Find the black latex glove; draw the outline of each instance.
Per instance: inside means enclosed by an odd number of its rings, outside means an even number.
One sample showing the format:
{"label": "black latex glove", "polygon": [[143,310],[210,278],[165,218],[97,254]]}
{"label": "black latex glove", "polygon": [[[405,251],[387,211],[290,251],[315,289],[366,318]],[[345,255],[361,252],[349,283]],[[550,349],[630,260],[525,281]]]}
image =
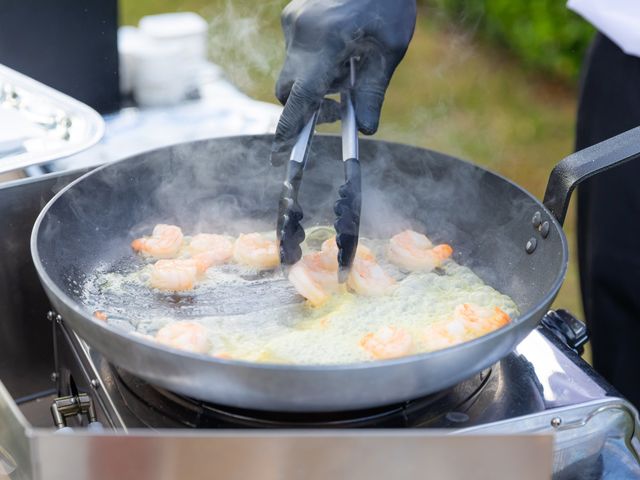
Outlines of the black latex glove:
{"label": "black latex glove", "polygon": [[[282,14],[282,25],[286,42],[286,59],[276,86],[276,97],[285,106],[278,125],[273,146],[272,162],[277,165],[284,161],[297,136],[314,111],[318,109],[325,95],[339,91],[342,86],[346,86],[349,73],[349,57],[358,56],[354,101],[358,128],[363,134],[370,135],[377,131],[381,109],[387,87],[397,66],[404,56],[414,31],[416,16],[416,0],[294,0],[285,7]],[[320,121],[335,121],[339,116],[339,111],[334,102],[324,101]]]}

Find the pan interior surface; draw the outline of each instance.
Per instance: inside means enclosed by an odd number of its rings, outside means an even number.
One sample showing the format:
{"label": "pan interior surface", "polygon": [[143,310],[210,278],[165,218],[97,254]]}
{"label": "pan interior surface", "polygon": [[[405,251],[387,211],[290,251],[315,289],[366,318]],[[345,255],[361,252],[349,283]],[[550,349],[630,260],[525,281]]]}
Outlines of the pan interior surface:
{"label": "pan interior surface", "polygon": [[[273,231],[283,171],[268,164],[271,136],[254,136],[216,139],[165,148],[102,167],[69,187],[51,202],[41,216],[34,235],[34,259],[51,298],[73,311],[71,324],[114,361],[118,361],[107,340],[125,342],[128,336],[115,334],[91,317],[83,288],[93,271],[112,269],[124,260],[123,269],[131,268],[135,259],[129,246],[132,240],[145,234],[157,223],[178,223],[186,232],[209,231],[236,235],[250,231]],[[361,235],[370,238],[388,238],[407,228],[425,232],[436,243],[445,242],[453,245],[455,261],[473,270],[485,283],[515,300],[521,316],[502,331],[515,331],[508,340],[490,339],[504,351],[486,355],[487,361],[506,355],[535,324],[552,300],[562,280],[566,259],[566,243],[561,229],[535,198],[505,179],[469,163],[424,149],[363,139],[361,147],[363,193]],[[303,226],[331,225],[334,219],[333,206],[343,177],[339,138],[319,136],[314,142],[299,199],[305,214]],[[121,366],[155,381],[164,376],[159,372],[141,371],[151,367],[131,364],[129,359],[122,359]],[[550,234],[543,240],[531,219],[538,210],[551,225]],[[176,309],[199,308],[190,304],[188,295],[168,299]],[[168,361],[171,356],[182,369],[191,358],[159,348]],[[404,388],[423,394],[444,385],[410,386],[409,378]],[[192,391],[164,378],[165,385],[188,394],[205,394]],[[537,238],[537,249],[530,255],[524,247],[531,238]],[[471,374],[484,366],[468,364],[460,375]],[[295,301],[283,293],[282,298],[268,298],[265,302]],[[200,369],[204,361],[215,366],[215,357],[198,361]],[[425,362],[433,355],[427,354],[415,358]],[[474,348],[469,345],[460,345],[462,351]],[[527,327],[518,329],[520,323],[527,323]],[[150,355],[154,348],[147,345]]]}

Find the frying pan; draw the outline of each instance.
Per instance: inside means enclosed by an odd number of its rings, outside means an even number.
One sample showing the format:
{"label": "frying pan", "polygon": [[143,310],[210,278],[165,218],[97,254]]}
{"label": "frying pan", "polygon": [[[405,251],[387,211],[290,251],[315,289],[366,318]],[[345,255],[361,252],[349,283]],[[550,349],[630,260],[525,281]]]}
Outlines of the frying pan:
{"label": "frying pan", "polygon": [[[201,400],[250,409],[278,411],[343,411],[367,408],[416,398],[450,387],[488,367],[507,355],[537,324],[554,299],[564,279],[568,260],[567,242],[561,227],[573,187],[587,177],[640,155],[640,127],[566,158],[552,171],[543,203],[509,180],[470,163],[426,149],[371,140],[361,141],[363,197],[361,236],[386,238],[408,227],[426,232],[437,242],[446,241],[454,246],[456,261],[473,269],[485,282],[515,299],[521,315],[507,326],[474,340],[447,349],[390,360],[326,366],[288,365],[227,360],[173,350],[94,319],[79,287],[96,269],[134,258],[129,246],[131,240],[160,222],[179,223],[187,233],[199,229],[235,233],[262,228],[274,228],[282,171],[267,165],[272,136],[247,136],[214,139],[159,149],[98,168],[69,185],[48,203],[36,221],[31,238],[32,259],[51,303],[67,324],[112,363],[153,384]],[[314,143],[300,197],[306,226],[332,223],[334,194],[342,177],[339,137],[319,136]]]}

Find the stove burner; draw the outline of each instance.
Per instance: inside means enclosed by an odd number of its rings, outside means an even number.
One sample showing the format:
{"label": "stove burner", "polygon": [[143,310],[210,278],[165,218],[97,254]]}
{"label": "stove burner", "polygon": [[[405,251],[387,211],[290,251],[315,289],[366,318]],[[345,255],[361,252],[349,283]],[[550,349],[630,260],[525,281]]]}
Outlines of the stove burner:
{"label": "stove burner", "polygon": [[499,375],[490,368],[468,380],[444,391],[418,399],[392,405],[357,411],[316,413],[292,413],[249,410],[235,407],[217,405],[186,397],[152,385],[119,368],[111,366],[116,386],[126,405],[142,426],[154,428],[169,427],[213,428],[349,428],[458,427],[466,426],[472,417],[477,417],[476,407],[491,404],[496,390],[492,385],[497,382]]}

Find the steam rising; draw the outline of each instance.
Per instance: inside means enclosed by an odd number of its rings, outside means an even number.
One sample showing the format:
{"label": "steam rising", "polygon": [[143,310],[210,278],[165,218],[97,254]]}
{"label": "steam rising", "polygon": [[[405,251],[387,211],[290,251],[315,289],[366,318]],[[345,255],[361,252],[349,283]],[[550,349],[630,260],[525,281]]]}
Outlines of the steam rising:
{"label": "steam rising", "polygon": [[[211,232],[235,235],[248,232],[274,230],[283,170],[270,167],[268,160],[271,136],[230,138],[191,143],[144,154],[129,160],[107,166],[67,191],[51,209],[42,227],[40,246],[44,258],[53,259],[51,268],[58,284],[66,284],[81,271],[105,268],[134,257],[129,245],[134,238],[150,233],[155,223],[176,223],[189,233]],[[436,243],[446,242],[454,247],[456,261],[470,267],[488,284],[515,299],[521,312],[526,311],[548,292],[555,277],[550,275],[531,280],[537,269],[555,272],[561,267],[561,257],[545,256],[545,252],[558,252],[558,234],[541,243],[535,256],[524,253],[525,242],[534,234],[530,219],[538,206],[533,200],[499,178],[473,166],[442,155],[401,145],[362,141],[361,146],[363,181],[363,204],[361,233],[364,237],[386,239],[406,228],[424,232]],[[333,207],[343,176],[339,138],[317,137],[314,142],[308,168],[303,179],[300,202],[305,213],[304,226],[333,224]],[[69,294],[77,296],[71,287]]]}
{"label": "steam rising", "polygon": [[230,0],[226,0],[223,6],[217,8],[209,23],[209,55],[212,60],[223,67],[231,82],[243,90],[254,90],[256,85],[252,78],[260,78],[262,84],[265,78],[271,78],[270,85],[273,85],[282,62],[284,50],[282,40],[273,33],[278,27],[279,14],[287,1],[246,2],[239,4]]}

